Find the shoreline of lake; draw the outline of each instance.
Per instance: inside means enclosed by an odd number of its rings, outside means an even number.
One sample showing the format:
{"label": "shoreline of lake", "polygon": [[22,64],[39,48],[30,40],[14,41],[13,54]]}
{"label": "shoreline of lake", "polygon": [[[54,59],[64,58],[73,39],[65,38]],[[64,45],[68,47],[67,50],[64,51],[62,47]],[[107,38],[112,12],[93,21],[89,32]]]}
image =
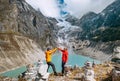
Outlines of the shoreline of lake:
{"label": "shoreline of lake", "polygon": [[[71,54],[69,55],[69,61],[68,64],[69,64],[73,66],[77,64],[78,66],[83,66],[85,62],[88,60],[92,62],[95,61],[96,63],[97,61],[99,62],[99,60],[95,60],[95,59],[89,57],[83,56],[83,55],[78,55],[78,54]],[[14,69],[7,71],[1,74],[0,75],[6,75],[7,76],[8,75],[8,77],[10,76],[10,77],[12,77],[12,73],[16,73],[16,76],[19,74],[25,71],[24,69],[25,69],[25,66],[22,66],[18,68],[14,68]],[[53,60],[52,61],[55,64],[56,68],[59,73],[61,71],[61,54],[56,54],[53,56]],[[18,70],[18,72],[14,72],[15,70]],[[23,69],[20,71],[20,69]],[[52,72],[52,70],[51,71]],[[12,71],[14,71],[12,72]],[[46,64],[46,63],[45,63]],[[24,67],[24,68],[23,67]],[[15,75],[15,74],[14,75]]]}
{"label": "shoreline of lake", "polygon": [[98,60],[102,62],[109,61],[112,56],[112,54],[106,54],[101,51],[95,51],[95,49],[93,48],[85,48],[78,50],[74,50],[74,51],[76,54],[85,56]]}

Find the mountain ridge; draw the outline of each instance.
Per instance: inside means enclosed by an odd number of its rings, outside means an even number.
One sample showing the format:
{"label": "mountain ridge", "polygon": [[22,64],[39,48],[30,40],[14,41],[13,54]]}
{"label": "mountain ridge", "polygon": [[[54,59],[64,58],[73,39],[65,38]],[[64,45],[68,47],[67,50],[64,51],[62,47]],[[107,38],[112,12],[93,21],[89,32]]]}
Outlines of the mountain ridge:
{"label": "mountain ridge", "polygon": [[[120,9],[120,0],[117,0],[115,1],[104,9],[104,10],[97,14],[93,12],[90,12],[86,14],[79,19],[76,18],[69,15],[67,19],[65,20],[71,23],[72,25],[76,25],[80,27],[81,29],[82,27],[82,31],[81,32],[77,32],[76,35],[72,41],[74,41],[74,43],[72,44],[76,51],[80,51],[78,52],[77,53],[93,57],[98,57],[97,59],[99,59],[98,55],[101,54],[101,58],[105,56],[106,54],[110,55],[109,54],[114,56],[115,54],[114,55],[114,50],[115,48],[120,46],[120,29],[119,31],[120,27],[120,23],[119,25],[120,19],[120,15],[119,17],[120,12],[119,7]],[[85,45],[88,43],[85,44],[86,40],[89,41],[89,45]],[[100,52],[102,53],[99,53]],[[112,59],[112,56],[111,57]]]}

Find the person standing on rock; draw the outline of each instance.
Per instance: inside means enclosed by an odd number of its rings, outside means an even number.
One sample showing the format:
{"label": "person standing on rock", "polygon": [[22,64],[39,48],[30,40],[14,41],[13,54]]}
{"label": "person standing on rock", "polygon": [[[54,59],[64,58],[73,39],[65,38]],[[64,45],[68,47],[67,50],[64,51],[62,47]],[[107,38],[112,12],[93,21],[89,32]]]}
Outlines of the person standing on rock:
{"label": "person standing on rock", "polygon": [[67,64],[68,58],[68,52],[67,48],[62,49],[60,48],[57,49],[60,50],[62,53],[62,75],[64,75],[64,73],[65,71],[64,72],[65,66],[66,62]]}
{"label": "person standing on rock", "polygon": [[56,69],[54,64],[53,64],[51,60],[52,59],[52,55],[55,51],[56,53],[57,48],[52,49],[48,48],[47,49],[45,52],[46,57],[45,55],[46,59],[46,61],[48,66],[47,73],[48,71],[50,66],[51,66],[54,72],[54,75],[57,75]]}

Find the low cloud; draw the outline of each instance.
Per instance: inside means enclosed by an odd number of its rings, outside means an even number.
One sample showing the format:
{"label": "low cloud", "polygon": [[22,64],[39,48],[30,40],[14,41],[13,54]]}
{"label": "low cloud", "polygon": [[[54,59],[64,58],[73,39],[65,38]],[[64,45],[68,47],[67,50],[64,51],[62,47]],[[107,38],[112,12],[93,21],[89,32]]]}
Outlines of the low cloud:
{"label": "low cloud", "polygon": [[102,11],[104,9],[110,4],[114,1],[116,0],[65,0],[66,5],[67,3],[66,9],[69,13],[77,17],[81,17],[82,16],[88,12],[92,11],[98,13]]}
{"label": "low cloud", "polygon": [[[64,0],[64,1],[67,5],[65,8],[65,10],[74,16],[79,17],[79,18],[88,12],[92,11],[98,13],[102,11],[106,7],[114,1],[116,0]],[[40,9],[40,10],[43,14],[44,15],[48,17],[60,17],[60,9],[59,9],[57,1],[59,0],[26,0],[26,2],[28,2],[31,6],[37,10]]]}
{"label": "low cloud", "polygon": [[31,6],[37,10],[38,10],[39,8],[43,15],[44,15],[48,17],[59,17],[60,15],[60,13],[58,12],[60,12],[58,7],[57,2],[56,0],[27,0],[25,1],[31,5]]}

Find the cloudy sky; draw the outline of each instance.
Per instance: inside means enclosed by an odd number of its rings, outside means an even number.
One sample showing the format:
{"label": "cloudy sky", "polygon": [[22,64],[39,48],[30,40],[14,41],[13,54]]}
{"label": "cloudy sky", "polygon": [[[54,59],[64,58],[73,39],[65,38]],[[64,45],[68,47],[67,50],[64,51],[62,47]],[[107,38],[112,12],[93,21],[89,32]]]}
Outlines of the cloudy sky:
{"label": "cloudy sky", "polygon": [[[106,7],[114,1],[116,0],[64,0],[64,1],[67,5],[65,8],[65,10],[74,16],[79,17],[79,18],[84,14],[90,11],[92,11],[98,13],[100,12]],[[44,15],[48,17],[60,17],[60,10],[58,6],[58,2],[57,1],[59,0],[26,0],[31,6],[37,10],[37,9],[41,9],[40,10],[43,14]]]}

